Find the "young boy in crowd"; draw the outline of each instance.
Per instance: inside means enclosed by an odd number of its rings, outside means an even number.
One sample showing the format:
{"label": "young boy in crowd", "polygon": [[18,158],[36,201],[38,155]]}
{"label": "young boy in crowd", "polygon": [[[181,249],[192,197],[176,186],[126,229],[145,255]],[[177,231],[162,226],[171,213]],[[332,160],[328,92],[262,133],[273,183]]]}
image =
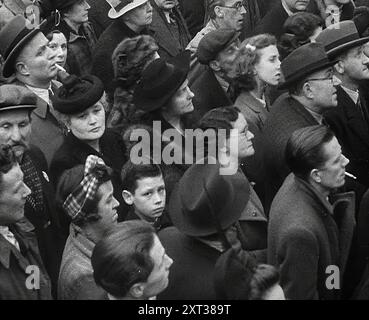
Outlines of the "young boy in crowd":
{"label": "young boy in crowd", "polygon": [[121,177],[123,185],[122,195],[124,200],[131,208],[125,220],[131,220],[138,219],[151,223],[157,231],[158,231],[168,226],[172,225],[167,214],[165,213],[166,195],[165,184],[162,172],[160,166],[156,164],[134,164],[129,160],[123,167],[121,173]]}

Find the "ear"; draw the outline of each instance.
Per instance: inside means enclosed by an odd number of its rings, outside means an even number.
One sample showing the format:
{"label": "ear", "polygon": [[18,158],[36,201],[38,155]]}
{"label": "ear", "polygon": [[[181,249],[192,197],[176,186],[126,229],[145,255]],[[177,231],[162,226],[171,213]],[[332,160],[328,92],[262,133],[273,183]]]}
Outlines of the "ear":
{"label": "ear", "polygon": [[130,296],[136,299],[141,299],[143,297],[144,291],[144,283],[140,282],[135,284],[130,288],[129,293]]}
{"label": "ear", "polygon": [[216,16],[216,17],[221,18],[225,17],[224,16],[222,9],[220,6],[215,6],[214,8],[214,12]]}
{"label": "ear", "polygon": [[315,182],[319,184],[321,183],[321,178],[319,172],[319,170],[315,169],[313,169],[310,173],[310,178]]}
{"label": "ear", "polygon": [[305,97],[309,99],[313,99],[314,97],[314,95],[311,89],[311,87],[309,82],[305,82],[302,89],[303,92]]}
{"label": "ear", "polygon": [[338,74],[343,75],[345,71],[345,65],[344,61],[340,60],[334,65],[335,72],[336,71]]}
{"label": "ear", "polygon": [[214,71],[218,72],[222,69],[221,68],[218,61],[214,60],[212,60],[211,62],[210,60],[209,67]]}
{"label": "ear", "polygon": [[27,65],[23,62],[19,61],[21,62],[16,62],[15,67],[16,73],[17,71],[20,75],[25,76],[29,76],[30,73],[29,72]]}
{"label": "ear", "polygon": [[131,192],[127,191],[128,190],[123,190],[122,192],[122,196],[127,205],[133,205],[134,199],[134,197]]}

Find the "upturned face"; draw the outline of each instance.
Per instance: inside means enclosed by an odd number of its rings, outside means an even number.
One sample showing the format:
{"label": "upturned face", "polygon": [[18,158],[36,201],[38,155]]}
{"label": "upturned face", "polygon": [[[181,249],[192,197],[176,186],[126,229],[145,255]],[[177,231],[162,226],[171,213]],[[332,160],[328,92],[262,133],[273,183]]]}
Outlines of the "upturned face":
{"label": "upturned face", "polygon": [[243,27],[244,21],[244,17],[246,13],[246,9],[243,5],[242,1],[238,0],[225,0],[224,2],[224,6],[219,6],[221,21],[222,27],[224,27],[234,29],[238,31],[241,31]]}
{"label": "upturned face", "polygon": [[369,78],[369,58],[366,54],[367,49],[366,46],[368,45],[363,45],[351,49],[347,52],[345,56],[341,62],[343,64],[344,72],[346,76],[355,81],[368,80]]}
{"label": "upturned face", "polygon": [[79,1],[72,5],[70,9],[63,16],[73,23],[77,25],[80,25],[86,22],[88,22],[88,11],[91,7],[89,5],[86,0],[79,0]]}
{"label": "upturned face", "polygon": [[294,12],[301,11],[306,11],[306,9],[309,4],[310,0],[285,0],[286,5],[287,5],[290,10],[290,11]]}
{"label": "upturned face", "polygon": [[264,83],[270,85],[275,86],[279,83],[281,76],[281,63],[279,59],[279,51],[275,45],[271,45],[263,49],[259,49],[257,53],[259,57],[259,61],[255,65],[255,70],[259,79]]}

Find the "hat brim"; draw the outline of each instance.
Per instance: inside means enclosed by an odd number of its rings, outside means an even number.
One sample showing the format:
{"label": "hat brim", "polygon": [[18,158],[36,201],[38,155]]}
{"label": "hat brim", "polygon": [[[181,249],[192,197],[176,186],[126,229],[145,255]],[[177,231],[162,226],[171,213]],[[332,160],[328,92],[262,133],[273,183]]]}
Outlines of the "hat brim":
{"label": "hat brim", "polygon": [[[199,226],[192,223],[187,217],[184,206],[182,205],[183,201],[183,195],[180,189],[180,182],[174,187],[169,204],[169,215],[174,226],[183,233],[189,236],[196,237],[203,237],[213,235],[218,233],[215,223],[211,221],[205,226]],[[229,199],[228,203],[226,205],[219,214],[217,215],[227,217],[220,223],[224,231],[240,219],[241,215],[249,200],[249,188],[247,180],[244,176],[239,173],[237,173],[231,177],[234,179],[234,190],[233,197]],[[206,166],[207,164],[202,165]]]}
{"label": "hat brim", "polygon": [[190,51],[185,51],[177,56],[169,60],[168,62],[176,66],[176,70],[174,74],[173,74],[172,78],[175,83],[171,89],[167,93],[161,97],[157,99],[152,98],[148,98],[142,93],[142,89],[139,83],[137,87],[138,94],[135,95],[134,103],[142,110],[146,112],[151,112],[159,109],[163,107],[181,86],[185,81],[189,72],[190,68]]}
{"label": "hat brim", "polygon": [[287,89],[293,84],[303,79],[307,76],[315,72],[325,68],[330,67],[336,64],[338,62],[335,60],[331,61],[329,61],[316,66],[315,67],[308,70],[309,71],[304,70],[300,73],[295,74],[286,81],[279,85],[278,84],[278,89],[283,90]]}
{"label": "hat brim", "polygon": [[130,4],[126,6],[121,10],[119,11],[114,10],[116,9],[111,8],[108,13],[108,17],[112,19],[116,19],[120,17],[128,12],[145,3],[149,1],[150,0],[141,0]]}
{"label": "hat brim", "polygon": [[0,108],[0,115],[2,111],[18,110],[25,109],[31,111],[37,108],[37,106],[35,105],[19,105],[15,106],[11,106],[3,108]]}
{"label": "hat brim", "polygon": [[2,72],[4,77],[7,78],[13,75],[14,71],[14,64],[17,53],[30,41],[31,41],[34,36],[41,31],[39,28],[35,28],[29,33],[18,42],[9,54],[5,61],[4,62],[3,66],[3,70]]}
{"label": "hat brim", "polygon": [[361,45],[367,42],[369,42],[369,37],[364,37],[366,38],[362,38],[351,41],[334,48],[328,51],[327,50],[327,55],[332,58],[333,57],[335,57],[345,51],[350,49]]}

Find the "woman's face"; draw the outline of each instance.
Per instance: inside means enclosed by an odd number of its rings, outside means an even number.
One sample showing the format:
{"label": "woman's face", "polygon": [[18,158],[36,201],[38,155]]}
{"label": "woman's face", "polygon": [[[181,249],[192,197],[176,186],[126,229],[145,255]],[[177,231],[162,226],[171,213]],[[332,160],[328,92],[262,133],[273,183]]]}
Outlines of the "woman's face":
{"label": "woman's face", "polygon": [[192,112],[194,108],[192,101],[194,95],[193,93],[188,86],[188,80],[186,79],[181,86],[173,96],[170,101],[168,105],[170,109],[169,111],[172,115],[179,116],[179,117],[185,114]]}
{"label": "woman's face", "polygon": [[71,6],[71,8],[64,15],[64,17],[71,21],[73,23],[77,25],[80,25],[86,22],[88,22],[88,11],[90,7],[86,0],[80,0]]}
{"label": "woman's face", "polygon": [[72,115],[70,118],[69,128],[76,138],[80,139],[82,141],[88,142],[95,141],[101,138],[105,130],[105,111],[100,101],[84,111],[78,114]]}
{"label": "woman's face", "polygon": [[269,46],[258,50],[259,61],[255,65],[255,70],[260,81],[266,84],[275,86],[279,83],[281,75],[281,63],[279,59],[279,53],[277,48],[274,44]]}
{"label": "woman's face", "polygon": [[49,47],[54,51],[56,52],[56,63],[61,66],[64,67],[66,62],[67,56],[67,41],[63,33],[55,33],[54,32],[53,37],[49,43]]}

